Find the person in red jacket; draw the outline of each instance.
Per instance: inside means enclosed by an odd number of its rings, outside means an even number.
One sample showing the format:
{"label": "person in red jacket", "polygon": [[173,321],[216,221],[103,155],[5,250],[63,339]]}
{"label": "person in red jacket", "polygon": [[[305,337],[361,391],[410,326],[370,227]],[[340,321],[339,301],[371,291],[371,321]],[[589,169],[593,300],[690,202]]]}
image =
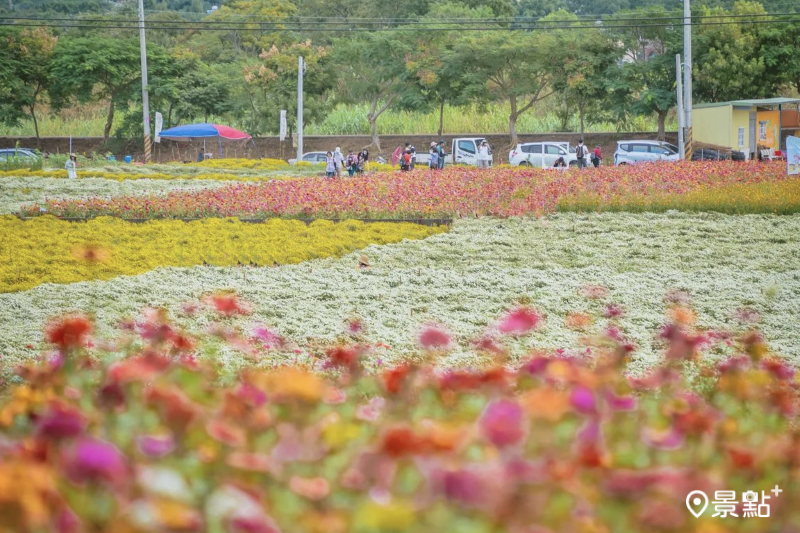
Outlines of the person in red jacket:
{"label": "person in red jacket", "polygon": [[597,145],[592,154],[592,162],[595,168],[599,167],[602,161],[601,145]]}

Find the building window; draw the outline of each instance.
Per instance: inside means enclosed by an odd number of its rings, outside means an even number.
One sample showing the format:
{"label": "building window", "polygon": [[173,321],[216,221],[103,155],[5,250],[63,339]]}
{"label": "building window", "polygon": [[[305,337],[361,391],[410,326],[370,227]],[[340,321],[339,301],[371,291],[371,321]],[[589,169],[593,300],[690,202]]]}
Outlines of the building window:
{"label": "building window", "polygon": [[738,147],[742,148],[743,147],[745,146],[745,128],[743,127],[739,127],[738,130]]}
{"label": "building window", "polygon": [[760,121],[759,124],[759,140],[762,141],[766,141],[767,139],[767,126],[768,122],[766,121]]}

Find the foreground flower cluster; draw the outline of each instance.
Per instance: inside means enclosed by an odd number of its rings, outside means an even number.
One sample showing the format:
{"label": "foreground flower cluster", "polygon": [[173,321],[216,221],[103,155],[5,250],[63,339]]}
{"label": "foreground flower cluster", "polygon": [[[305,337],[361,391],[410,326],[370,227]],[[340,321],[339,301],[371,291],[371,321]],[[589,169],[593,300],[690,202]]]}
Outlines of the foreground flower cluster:
{"label": "foreground flower cluster", "polygon": [[[614,327],[583,342],[593,356],[565,356],[562,351],[540,350],[513,364],[506,359],[505,342],[539,328],[542,314],[528,306],[512,308],[494,320],[491,333],[472,342],[484,365],[470,369],[440,371],[430,364],[449,349],[449,333],[435,324],[419,331],[417,361],[367,374],[361,360],[379,346],[362,342],[363,324],[354,319],[336,344],[319,345],[315,357],[298,366],[266,368],[258,363],[271,351],[292,352],[293,345],[265,326],[241,333],[227,326],[228,317],[250,311],[235,294],[217,294],[198,304],[213,307],[218,317],[207,335],[193,338],[175,326],[164,311],[150,309],[111,339],[94,338],[92,321],[78,314],[52,321],[46,333],[51,347],[38,363],[19,370],[23,383],[9,387],[0,398],[0,525],[13,532],[287,532],[308,533],[469,531],[522,533],[625,532],[791,531],[800,526],[794,503],[798,496],[800,433],[796,421],[800,400],[795,372],[771,353],[758,332],[703,332],[689,326],[691,310],[677,305],[670,310],[674,321],[657,332],[663,345],[663,362],[645,377],[625,378],[626,363],[634,349]],[[770,519],[722,519],[712,517],[713,508],[697,519],[688,513],[684,500],[690,491],[767,490],[778,485],[785,491],[771,502]],[[231,346],[253,360],[239,375],[219,375],[212,361],[220,343]],[[704,361],[703,353],[720,341],[735,346],[736,356],[715,365]]]}
{"label": "foreground flower cluster", "polygon": [[[322,178],[251,184],[236,184],[222,189],[193,192],[178,192],[162,197],[122,197],[110,199],[50,200],[45,206],[48,211],[61,216],[90,217],[102,215],[129,217],[172,217],[189,218],[214,216],[263,217],[301,217],[362,218],[445,217],[483,215],[510,216],[554,212],[565,198],[589,195],[611,202],[630,196],[658,194],[682,194],[699,188],[761,183],[777,183],[786,179],[785,168],[780,164],[749,165],[732,162],[710,162],[617,167],[588,172],[571,171],[561,172],[536,169],[494,169],[487,171],[455,167],[439,172],[377,173],[354,179],[328,180]],[[38,214],[41,206],[35,205],[24,211],[30,215]]]}
{"label": "foreground flower cluster", "polygon": [[83,223],[65,222],[49,216],[23,221],[11,216],[0,216],[0,259],[0,293],[29,289],[43,283],[69,283],[143,273],[164,266],[193,266],[202,264],[216,266],[272,266],[298,263],[316,258],[337,257],[368,245],[393,243],[408,239],[419,239],[443,232],[445,227],[430,227],[404,223],[370,223],[348,221],[336,224],[326,221],[317,221],[307,226],[304,222],[274,219],[258,224],[241,222],[235,219],[208,219],[187,223],[180,221],[151,221],[139,224],[103,217]]}

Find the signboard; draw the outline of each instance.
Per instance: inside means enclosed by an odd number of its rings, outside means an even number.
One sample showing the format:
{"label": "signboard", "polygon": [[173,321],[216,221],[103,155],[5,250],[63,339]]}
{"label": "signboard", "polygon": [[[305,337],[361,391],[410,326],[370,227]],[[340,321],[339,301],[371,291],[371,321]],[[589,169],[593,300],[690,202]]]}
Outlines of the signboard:
{"label": "signboard", "polygon": [[788,175],[800,175],[800,137],[789,136],[786,141],[787,149],[787,154]]}
{"label": "signboard", "polygon": [[284,141],[286,137],[287,131],[287,110],[280,110],[280,141]]}
{"label": "signboard", "polygon": [[160,134],[163,128],[163,115],[159,112],[155,112],[155,137],[154,139],[156,143],[160,143]]}

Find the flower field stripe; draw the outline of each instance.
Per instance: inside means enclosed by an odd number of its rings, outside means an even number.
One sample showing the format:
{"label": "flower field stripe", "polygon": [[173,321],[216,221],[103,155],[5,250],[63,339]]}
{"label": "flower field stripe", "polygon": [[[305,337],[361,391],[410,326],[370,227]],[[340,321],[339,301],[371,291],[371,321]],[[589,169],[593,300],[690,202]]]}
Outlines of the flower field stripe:
{"label": "flower field stripe", "polygon": [[[303,361],[318,351],[311,339],[334,342],[355,316],[364,323],[364,340],[392,346],[391,355],[376,348],[369,357],[370,364],[381,365],[418,356],[418,339],[423,327],[432,321],[449,332],[454,349],[436,362],[444,367],[480,365],[471,343],[493,325],[485,321],[517,305],[535,306],[543,320],[530,335],[506,344],[513,360],[540,348],[580,345],[581,339],[602,331],[602,322],[587,322],[585,315],[617,314],[619,330],[638,347],[630,369],[641,374],[655,365],[661,344],[652,335],[664,322],[664,297],[670,293],[685,294],[698,314],[699,326],[712,329],[736,328],[743,316],[751,318],[769,339],[772,348],[800,367],[800,216],[692,214],[585,214],[563,213],[540,218],[456,220],[451,230],[428,238],[366,248],[346,255],[271,268],[212,267],[160,268],[138,275],[64,285],[44,284],[28,291],[0,294],[0,364],[10,369],[34,356],[42,341],[41,327],[51,315],[96,309],[98,330],[104,331],[146,307],[164,307],[189,331],[202,331],[210,322],[207,312],[187,313],[183,304],[211,292],[232,288],[253,305],[252,315],[230,319],[232,325],[246,331],[263,324],[304,348],[299,355],[267,357],[263,364]],[[247,358],[234,351],[219,352],[222,365],[233,369],[247,363]],[[368,256],[372,268],[361,270],[356,268],[360,254]],[[717,347],[710,355],[724,358],[726,351]]]}
{"label": "flower field stripe", "polygon": [[175,221],[147,221],[139,224],[106,217],[80,223],[67,222],[49,216],[23,221],[10,216],[0,217],[0,235],[4,236],[0,246],[0,292],[11,292],[29,289],[43,283],[69,283],[144,273],[158,267],[185,267],[202,264],[215,266],[258,265],[268,266],[303,262],[311,259],[342,255],[372,244],[394,243],[406,239],[424,238],[444,231],[444,227],[394,223],[367,224],[355,221],[332,222],[316,221],[307,226],[304,222],[274,219],[260,223],[246,223],[233,219],[212,219],[189,222]]}
{"label": "flower field stripe", "polygon": [[[550,170],[498,168],[485,171],[454,166],[440,172],[418,171],[368,174],[354,179],[331,179],[317,178],[249,184],[237,183],[220,189],[171,193],[159,198],[135,197],[118,197],[109,199],[51,200],[45,206],[48,212],[67,217],[119,216],[125,218],[165,218],[225,217],[254,218],[284,217],[291,218],[431,218],[539,215],[556,211],[567,199],[588,196],[598,199],[599,204],[624,205],[625,198],[686,194],[697,189],[709,191],[706,196],[713,199],[717,187],[727,187],[726,197],[747,199],[755,192],[740,185],[749,184],[777,184],[786,181],[785,168],[779,163],[757,165],[732,162],[688,163],[608,167],[596,170],[559,172]],[[792,191],[781,208],[782,213],[800,212],[800,195],[796,194],[797,179],[786,184],[786,190]],[[758,212],[769,210],[769,201],[783,190],[777,189],[766,194],[752,196],[749,201],[760,207]],[[24,215],[37,215],[41,206],[35,205],[23,211]],[[702,208],[702,197],[694,197],[690,208]]]}
{"label": "flower field stripe", "polygon": [[194,180],[187,178],[164,180],[143,179],[129,180],[113,180],[87,177],[74,180],[37,177],[7,177],[0,179],[0,215],[18,213],[23,207],[35,203],[42,206],[50,199],[57,198],[62,199],[107,198],[117,196],[143,195],[152,196],[163,194],[169,191],[187,191],[223,187],[231,182],[208,180]]}

